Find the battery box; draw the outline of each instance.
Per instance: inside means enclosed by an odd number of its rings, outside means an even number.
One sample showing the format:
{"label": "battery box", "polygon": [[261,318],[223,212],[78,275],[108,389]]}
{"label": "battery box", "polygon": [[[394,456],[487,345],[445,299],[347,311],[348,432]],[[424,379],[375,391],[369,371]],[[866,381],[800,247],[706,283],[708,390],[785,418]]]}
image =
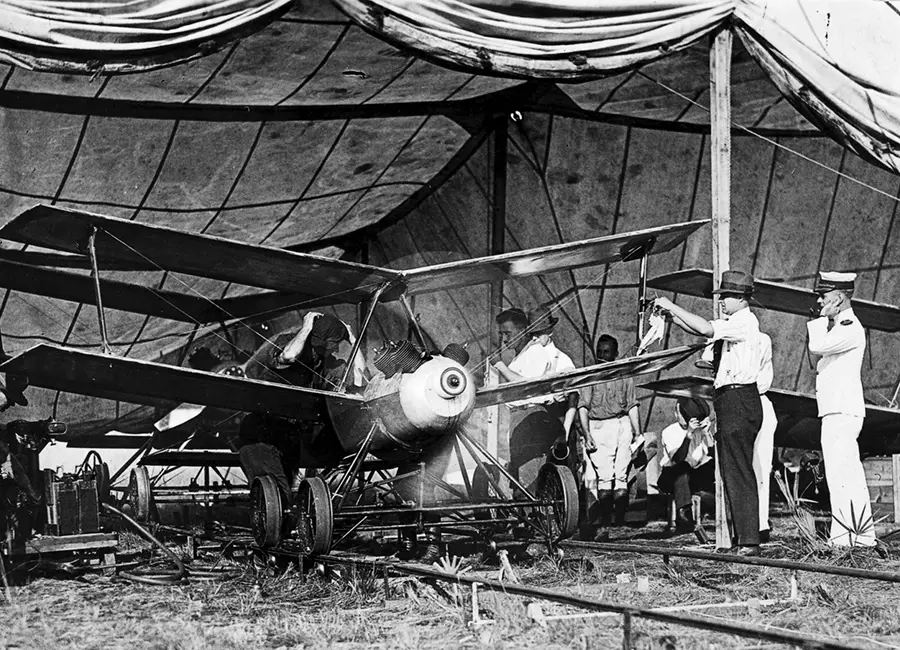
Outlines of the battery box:
{"label": "battery box", "polygon": [[45,490],[47,514],[45,534],[54,536],[93,533],[100,531],[98,490],[94,476],[79,476],[68,474],[57,477],[53,471],[45,471]]}

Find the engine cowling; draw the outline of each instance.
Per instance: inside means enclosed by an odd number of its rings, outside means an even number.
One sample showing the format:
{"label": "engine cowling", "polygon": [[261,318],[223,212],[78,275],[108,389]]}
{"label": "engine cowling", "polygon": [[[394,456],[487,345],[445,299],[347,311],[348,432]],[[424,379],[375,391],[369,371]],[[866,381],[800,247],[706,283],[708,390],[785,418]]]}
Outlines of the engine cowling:
{"label": "engine cowling", "polygon": [[436,356],[423,364],[413,373],[404,375],[400,385],[400,404],[410,424],[417,429],[430,432],[443,432],[455,428],[459,422],[470,414],[474,406],[475,396],[474,382],[466,369],[455,361],[441,356]]}
{"label": "engine cowling", "polygon": [[470,373],[458,362],[439,355],[433,355],[413,372],[398,374],[388,378],[381,376],[370,383],[365,394],[369,406],[364,410],[340,414],[336,413],[335,429],[344,449],[349,452],[358,448],[373,422],[380,422],[370,449],[372,453],[382,458],[397,460],[416,456],[446,434],[453,431],[466,420],[474,408],[476,387]]}

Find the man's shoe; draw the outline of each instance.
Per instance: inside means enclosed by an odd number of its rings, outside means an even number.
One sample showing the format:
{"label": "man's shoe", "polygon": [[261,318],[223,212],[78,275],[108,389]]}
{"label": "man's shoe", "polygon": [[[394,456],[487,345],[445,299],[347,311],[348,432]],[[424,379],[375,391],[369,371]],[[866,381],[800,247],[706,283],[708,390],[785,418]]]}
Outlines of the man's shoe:
{"label": "man's shoe", "polygon": [[760,547],[757,545],[748,545],[746,546],[740,546],[737,548],[736,555],[745,557],[758,556],[761,554]]}
{"label": "man's shoe", "polygon": [[761,545],[762,544],[770,542],[770,537],[771,537],[769,529],[764,529],[759,532],[759,537]]}
{"label": "man's shoe", "polygon": [[695,527],[695,523],[692,516],[690,504],[677,509],[675,521],[675,530],[677,534],[682,534],[694,531]]}

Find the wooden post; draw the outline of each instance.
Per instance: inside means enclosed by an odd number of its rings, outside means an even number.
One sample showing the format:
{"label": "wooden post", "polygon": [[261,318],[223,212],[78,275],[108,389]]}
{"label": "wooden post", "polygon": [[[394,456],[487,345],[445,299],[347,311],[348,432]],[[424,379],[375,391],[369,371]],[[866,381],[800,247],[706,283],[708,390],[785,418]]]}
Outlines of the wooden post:
{"label": "wooden post", "polygon": [[[722,271],[730,268],[730,205],[731,109],[730,102],[731,60],[733,36],[729,28],[724,28],[714,36],[710,54],[710,87],[711,169],[712,229],[713,287],[718,288]],[[718,548],[729,548],[732,544],[729,521],[719,463],[719,454],[716,454],[716,544]],[[718,302],[714,297],[714,312],[717,318],[721,316]]]}
{"label": "wooden post", "polygon": [[[508,130],[508,117],[504,115],[496,119],[494,127],[493,186],[491,211],[490,254],[495,255],[505,252],[506,203]],[[498,347],[497,329],[495,325],[495,318],[501,310],[503,298],[503,282],[499,281],[490,284],[490,307],[488,311],[488,354]],[[500,406],[496,405],[487,408],[487,430],[486,449],[494,458],[498,458],[499,450],[499,440]],[[485,378],[487,385],[499,384],[499,378],[487,363]]]}
{"label": "wooden post", "polygon": [[893,521],[896,525],[900,520],[900,454],[892,454],[892,481],[893,513]]}

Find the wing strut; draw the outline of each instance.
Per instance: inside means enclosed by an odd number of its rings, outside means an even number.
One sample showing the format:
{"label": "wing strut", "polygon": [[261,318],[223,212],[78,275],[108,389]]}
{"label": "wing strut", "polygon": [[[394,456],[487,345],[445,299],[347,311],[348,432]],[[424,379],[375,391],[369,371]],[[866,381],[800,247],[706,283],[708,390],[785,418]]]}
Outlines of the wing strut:
{"label": "wing strut", "polygon": [[112,354],[112,349],[108,340],[107,327],[102,302],[99,271],[95,245],[97,232],[97,227],[93,225],[88,240],[88,246],[91,265],[91,275],[93,279],[96,298],[96,305],[98,316],[100,330],[102,349],[105,354]]}
{"label": "wing strut", "polygon": [[638,307],[637,338],[636,345],[639,349],[644,336],[644,319],[648,305],[646,296],[647,290],[647,284],[649,257],[656,242],[656,237],[652,237],[637,242],[633,249],[625,251],[623,253],[622,261],[628,261],[640,255]]}
{"label": "wing strut", "polygon": [[348,362],[343,375],[337,389],[338,392],[344,392],[346,384],[350,375],[353,371],[355,360],[363,341],[363,337],[372,317],[380,297],[385,290],[392,285],[392,282],[385,282],[378,287],[372,296],[368,310],[350,354],[348,358]]}

